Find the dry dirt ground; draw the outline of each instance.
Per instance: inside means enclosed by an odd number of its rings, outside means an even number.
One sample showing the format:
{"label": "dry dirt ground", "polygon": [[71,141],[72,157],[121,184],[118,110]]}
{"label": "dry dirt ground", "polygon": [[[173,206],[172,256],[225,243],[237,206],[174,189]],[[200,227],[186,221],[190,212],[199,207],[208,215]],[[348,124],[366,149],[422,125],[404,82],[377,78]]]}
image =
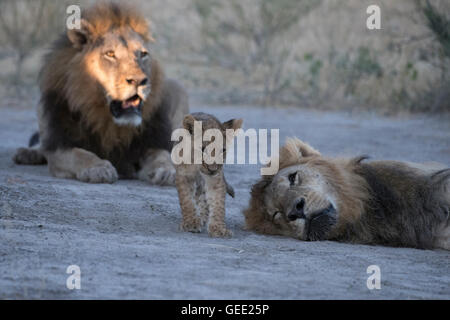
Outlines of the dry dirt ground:
{"label": "dry dirt ground", "polygon": [[[0,107],[0,298],[63,299],[109,298],[146,299],[450,299],[450,252],[342,244],[331,242],[305,242],[281,237],[257,235],[243,230],[244,220],[241,212],[248,204],[250,187],[258,178],[259,165],[229,165],[226,169],[227,178],[236,190],[236,199],[227,198],[227,223],[234,232],[233,239],[212,239],[205,235],[179,232],[180,214],[176,190],[168,187],[155,187],[139,181],[120,181],[111,185],[94,185],[51,177],[45,166],[17,166],[10,160],[15,148],[25,145],[29,136],[37,127],[34,111]],[[281,142],[286,136],[295,135],[307,141],[327,155],[347,155],[368,154],[377,159],[383,158],[416,161],[438,161],[450,166],[450,118],[411,117],[387,119],[368,114],[326,113],[296,109],[279,110],[241,107],[192,108],[212,112],[223,120],[243,116],[245,128],[280,128]],[[66,286],[68,265],[78,265],[81,270],[81,290],[69,290]],[[369,265],[379,265],[381,272],[381,290],[369,290],[366,285]]]}

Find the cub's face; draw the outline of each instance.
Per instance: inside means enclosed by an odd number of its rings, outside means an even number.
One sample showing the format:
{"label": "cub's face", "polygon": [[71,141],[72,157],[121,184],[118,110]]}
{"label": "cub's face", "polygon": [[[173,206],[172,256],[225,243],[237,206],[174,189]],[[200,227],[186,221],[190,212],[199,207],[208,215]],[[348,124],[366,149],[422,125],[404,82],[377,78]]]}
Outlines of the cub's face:
{"label": "cub's face", "polygon": [[323,240],[327,239],[337,221],[337,208],[334,190],[324,177],[319,168],[315,168],[312,164],[305,163],[288,167],[281,170],[273,178],[270,184],[265,188],[264,197],[267,218],[272,220],[274,224],[292,236],[304,240]]}
{"label": "cub's face", "polygon": [[151,58],[148,45],[137,33],[130,28],[113,29],[101,37],[94,39],[90,38],[89,23],[83,20],[82,30],[71,31],[68,33],[69,39],[73,42],[75,47],[79,47],[84,55],[84,64],[88,73],[100,86],[104,93],[111,116],[116,124],[121,125],[139,126],[142,121],[142,108],[151,91]]}
{"label": "cub's face", "polygon": [[[242,119],[233,119],[222,123],[212,115],[201,113],[195,113],[186,116],[183,121],[183,125],[186,130],[188,130],[191,136],[191,155],[193,155],[197,152],[202,154],[202,162],[199,170],[206,175],[214,175],[221,171],[226,160],[226,147],[231,141],[226,140],[235,136],[227,136],[227,129],[237,130],[241,128],[242,124]],[[200,135],[200,140],[196,143],[195,143],[196,135]],[[216,139],[220,139],[222,141],[216,141]],[[199,130],[200,125],[201,123],[201,130]]]}

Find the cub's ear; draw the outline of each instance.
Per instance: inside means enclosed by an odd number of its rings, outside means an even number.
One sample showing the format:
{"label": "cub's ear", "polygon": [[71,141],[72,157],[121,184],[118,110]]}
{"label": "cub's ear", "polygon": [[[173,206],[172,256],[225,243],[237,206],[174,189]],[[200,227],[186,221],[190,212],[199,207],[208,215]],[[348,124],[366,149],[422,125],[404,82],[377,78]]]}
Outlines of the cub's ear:
{"label": "cub's ear", "polygon": [[188,130],[191,133],[189,134],[193,134],[195,118],[191,115],[189,114],[185,116],[183,120],[183,125],[184,129]]}
{"label": "cub's ear", "polygon": [[224,128],[227,129],[231,129],[236,130],[241,128],[242,127],[243,119],[232,119],[223,123]]}
{"label": "cub's ear", "polygon": [[81,19],[80,24],[80,29],[68,29],[67,31],[67,35],[69,39],[75,48],[80,49],[86,44],[89,42],[92,37],[93,29],[92,25],[86,20],[85,19]]}
{"label": "cub's ear", "polygon": [[316,150],[312,147],[306,143],[305,143],[297,138],[288,138],[284,146],[280,150],[280,162],[289,163],[294,162],[300,158],[305,157],[320,156],[321,154]]}

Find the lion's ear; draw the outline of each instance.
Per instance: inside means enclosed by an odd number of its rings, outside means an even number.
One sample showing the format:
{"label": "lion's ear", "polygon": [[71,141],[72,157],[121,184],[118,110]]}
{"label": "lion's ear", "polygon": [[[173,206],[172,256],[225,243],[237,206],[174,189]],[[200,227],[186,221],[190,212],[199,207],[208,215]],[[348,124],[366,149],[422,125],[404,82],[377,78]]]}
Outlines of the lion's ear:
{"label": "lion's ear", "polygon": [[67,31],[67,35],[69,39],[75,48],[80,49],[87,43],[89,42],[89,41],[92,36],[92,26],[87,20],[83,19],[81,19],[80,24],[80,28],[78,29],[68,29]]}
{"label": "lion's ear", "polygon": [[224,128],[226,129],[230,129],[237,130],[241,128],[242,127],[243,119],[232,119],[223,123]]}
{"label": "lion's ear", "polygon": [[152,22],[147,18],[146,17],[147,30],[148,30],[147,39],[149,42],[154,43],[155,41],[155,40],[152,33],[152,27],[151,29]]}
{"label": "lion's ear", "polygon": [[321,156],[320,152],[315,149],[308,144],[303,142],[299,140],[299,142],[297,145],[298,149],[303,157],[320,156]]}
{"label": "lion's ear", "polygon": [[290,162],[291,160],[298,159],[304,157],[318,156],[322,155],[318,151],[306,143],[305,143],[297,138],[287,138],[285,145],[281,148],[280,153],[280,159],[285,160],[283,161]]}
{"label": "lion's ear", "polygon": [[193,134],[195,118],[192,115],[188,114],[190,115],[186,115],[183,120],[183,127],[191,133],[189,134]]}

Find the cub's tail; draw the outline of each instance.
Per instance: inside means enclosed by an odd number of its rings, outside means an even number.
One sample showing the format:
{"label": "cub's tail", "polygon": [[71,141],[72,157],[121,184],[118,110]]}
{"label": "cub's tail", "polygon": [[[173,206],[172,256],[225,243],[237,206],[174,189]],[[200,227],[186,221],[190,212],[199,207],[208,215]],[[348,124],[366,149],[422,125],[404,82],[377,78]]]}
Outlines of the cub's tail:
{"label": "cub's tail", "polygon": [[225,178],[224,176],[224,180],[226,185],[226,191],[233,199],[235,196],[235,192],[233,187],[229,184]]}

